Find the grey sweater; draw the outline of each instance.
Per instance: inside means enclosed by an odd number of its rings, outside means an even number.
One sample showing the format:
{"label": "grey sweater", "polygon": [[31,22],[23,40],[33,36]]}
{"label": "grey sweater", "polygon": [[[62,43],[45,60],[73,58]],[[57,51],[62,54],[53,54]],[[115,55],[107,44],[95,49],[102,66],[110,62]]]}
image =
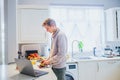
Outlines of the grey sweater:
{"label": "grey sweater", "polygon": [[65,67],[66,63],[66,56],[68,45],[67,38],[65,34],[61,31],[59,30],[61,29],[57,29],[57,30],[52,36],[52,43],[51,47],[50,56],[49,58],[53,68],[61,68]]}

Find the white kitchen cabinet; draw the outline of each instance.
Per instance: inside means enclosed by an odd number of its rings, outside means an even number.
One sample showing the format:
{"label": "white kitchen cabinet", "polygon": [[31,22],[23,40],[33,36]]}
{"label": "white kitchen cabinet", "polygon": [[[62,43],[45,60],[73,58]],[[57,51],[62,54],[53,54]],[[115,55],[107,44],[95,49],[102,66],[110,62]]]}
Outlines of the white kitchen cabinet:
{"label": "white kitchen cabinet", "polygon": [[112,8],[107,10],[106,9],[105,14],[106,28],[106,41],[120,41],[120,8]]}
{"label": "white kitchen cabinet", "polygon": [[96,80],[120,80],[120,75],[119,77],[120,73],[120,60],[111,60],[107,61],[100,61],[97,63],[97,67]]}
{"label": "white kitchen cabinet", "polygon": [[79,80],[95,80],[96,73],[97,67],[96,62],[88,61],[84,62],[79,62]]}
{"label": "white kitchen cabinet", "polygon": [[48,9],[40,9],[36,8],[38,9],[32,8],[18,8],[17,15],[18,19],[17,24],[18,22],[17,26],[18,24],[18,43],[47,43],[48,39],[48,36],[46,32],[43,28],[42,26],[42,22],[47,18],[48,18]]}

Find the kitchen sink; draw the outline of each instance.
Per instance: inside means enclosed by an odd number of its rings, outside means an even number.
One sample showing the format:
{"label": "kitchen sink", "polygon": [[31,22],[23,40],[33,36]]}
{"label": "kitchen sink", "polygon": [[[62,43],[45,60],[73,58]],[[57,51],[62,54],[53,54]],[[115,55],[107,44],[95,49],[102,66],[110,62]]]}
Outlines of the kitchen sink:
{"label": "kitchen sink", "polygon": [[82,60],[87,59],[96,59],[98,57],[90,56],[82,56],[74,58],[78,60],[84,59]]}
{"label": "kitchen sink", "polygon": [[93,59],[90,57],[79,57],[79,59]]}

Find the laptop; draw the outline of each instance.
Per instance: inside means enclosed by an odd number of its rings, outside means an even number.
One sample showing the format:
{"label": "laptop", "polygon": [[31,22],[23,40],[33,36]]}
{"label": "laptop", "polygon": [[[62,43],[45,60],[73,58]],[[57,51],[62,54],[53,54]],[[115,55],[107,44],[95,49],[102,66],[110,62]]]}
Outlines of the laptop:
{"label": "laptop", "polygon": [[48,72],[34,69],[32,64],[30,60],[24,59],[19,59],[15,58],[15,61],[18,67],[20,73],[23,74],[35,77],[38,77],[43,75],[48,74]]}

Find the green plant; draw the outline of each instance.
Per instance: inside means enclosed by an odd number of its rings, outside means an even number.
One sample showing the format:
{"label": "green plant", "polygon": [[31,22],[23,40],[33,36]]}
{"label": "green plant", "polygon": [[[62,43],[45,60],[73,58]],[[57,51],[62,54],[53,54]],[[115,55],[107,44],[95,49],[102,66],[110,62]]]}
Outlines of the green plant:
{"label": "green plant", "polygon": [[83,42],[81,41],[79,41],[78,46],[78,47],[82,53],[83,50]]}

